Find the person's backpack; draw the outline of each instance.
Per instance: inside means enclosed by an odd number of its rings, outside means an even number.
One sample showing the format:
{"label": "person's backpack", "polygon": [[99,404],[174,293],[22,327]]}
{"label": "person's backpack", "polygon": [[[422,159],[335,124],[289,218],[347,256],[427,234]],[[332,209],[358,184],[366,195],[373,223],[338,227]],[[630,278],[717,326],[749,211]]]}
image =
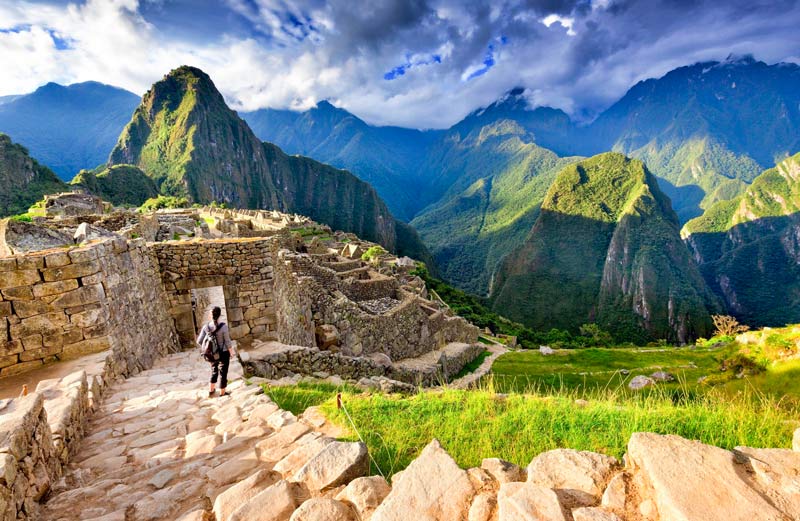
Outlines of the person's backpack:
{"label": "person's backpack", "polygon": [[220,360],[220,346],[217,337],[217,332],[219,332],[224,325],[224,323],[219,323],[212,333],[207,331],[201,345],[201,352],[203,357],[207,362],[212,363],[216,362]]}

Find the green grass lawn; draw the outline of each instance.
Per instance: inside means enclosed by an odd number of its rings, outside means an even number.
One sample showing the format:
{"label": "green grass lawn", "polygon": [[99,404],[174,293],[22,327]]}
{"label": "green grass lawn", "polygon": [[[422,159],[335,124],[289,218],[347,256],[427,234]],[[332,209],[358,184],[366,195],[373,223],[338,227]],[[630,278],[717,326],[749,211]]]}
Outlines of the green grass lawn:
{"label": "green grass lawn", "polygon": [[[770,400],[758,400],[744,395],[733,398],[712,393],[675,403],[671,395],[655,393],[634,396],[612,393],[599,393],[585,404],[576,404],[574,393],[562,392],[546,396],[530,394],[497,394],[488,390],[466,391],[454,390],[430,391],[410,396],[359,393],[324,385],[303,384],[299,386],[266,389],[280,407],[299,413],[309,405],[319,405],[324,413],[337,424],[351,429],[350,441],[359,439],[356,430],[364,439],[374,460],[372,471],[388,476],[405,468],[432,438],[437,438],[462,467],[478,466],[484,457],[498,457],[526,466],[534,456],[544,451],[560,447],[597,451],[620,458],[625,452],[628,439],[633,432],[644,431],[679,435],[729,449],[739,445],[770,447],[790,447],[792,430],[798,424],[792,415]],[[335,393],[343,390],[343,399],[353,423],[336,406]]]}
{"label": "green grass lawn", "polygon": [[493,365],[490,380],[498,392],[541,390],[578,390],[593,391],[598,389],[625,390],[631,378],[637,375],[649,375],[657,371],[667,371],[676,378],[676,382],[661,385],[670,389],[691,389],[696,387],[698,378],[719,372],[720,363],[731,351],[727,348],[626,348],[614,349],[596,348],[565,350],[557,350],[551,355],[543,355],[538,350],[510,352],[500,357]]}
{"label": "green grass lawn", "polygon": [[[756,343],[729,342],[718,348],[599,348],[564,350],[545,356],[536,351],[514,351],[501,356],[493,365],[492,373],[482,380],[480,389],[467,391],[449,389],[423,392],[410,396],[364,393],[351,387],[309,384],[266,390],[279,406],[298,414],[315,404],[334,422],[351,430],[350,440],[364,438],[374,459],[372,471],[388,476],[405,468],[432,438],[437,438],[462,467],[478,466],[485,457],[498,457],[526,466],[534,456],[544,451],[561,447],[595,451],[621,458],[631,434],[640,431],[679,435],[728,449],[741,445],[759,447],[790,447],[793,430],[800,425],[800,359],[776,355],[778,348],[791,354],[800,337],[796,339],[785,332],[771,332]],[[721,373],[721,362],[733,354],[745,351],[769,359],[764,372],[738,378],[731,372]],[[679,380],[637,392],[629,390],[626,384],[637,374],[649,375],[660,369],[671,373]],[[336,393],[341,391],[349,416],[336,408]],[[702,376],[710,376],[715,384],[697,383]]]}

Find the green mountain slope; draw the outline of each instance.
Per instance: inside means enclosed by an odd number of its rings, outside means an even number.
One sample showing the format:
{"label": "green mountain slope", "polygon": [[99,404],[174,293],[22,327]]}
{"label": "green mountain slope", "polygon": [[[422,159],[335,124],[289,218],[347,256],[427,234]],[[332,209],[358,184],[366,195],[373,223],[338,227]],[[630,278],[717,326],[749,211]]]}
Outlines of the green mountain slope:
{"label": "green mountain slope", "polygon": [[688,222],[682,232],[709,286],[723,298],[729,310],[743,321],[754,326],[780,326],[800,319],[800,203],[800,154],[796,154],[758,176],[745,193],[735,199],[715,204],[701,216]]}
{"label": "green mountain slope", "polygon": [[18,214],[26,212],[31,205],[39,200],[46,194],[64,191],[67,187],[51,170],[41,165],[30,156],[26,148],[18,144],[13,143],[8,135],[0,133],[0,184],[4,187],[0,194],[0,217]]}
{"label": "green mountain slope", "polygon": [[660,190],[655,179],[640,162],[616,153],[606,153],[568,166],[561,170],[546,195],[538,218],[527,240],[502,262],[492,288],[492,306],[495,311],[537,329],[561,328],[574,331],[584,323],[595,322],[621,339],[631,340],[664,339],[683,342],[708,333],[711,326],[709,313],[718,309],[716,300],[706,286],[679,235],[679,224],[668,199]]}
{"label": "green mountain slope", "polygon": [[109,165],[132,164],[142,169],[157,185],[162,194],[185,196],[195,203],[226,202],[236,207],[277,209],[305,214],[318,221],[380,243],[402,254],[406,251],[425,251],[415,233],[402,233],[403,242],[398,242],[397,223],[374,189],[348,172],[328,166],[307,158],[286,155],[275,145],[261,142],[244,122],[229,108],[209,77],[198,69],[185,66],[172,71],[147,92],[109,157]]}
{"label": "green mountain slope", "polygon": [[72,186],[98,196],[116,205],[124,205],[141,206],[147,199],[158,196],[158,189],[155,183],[139,168],[131,165],[114,165],[110,167],[102,166],[94,170],[81,170],[70,183]]}
{"label": "green mountain slope", "polygon": [[465,290],[478,294],[488,293],[490,279],[500,259],[523,241],[536,219],[542,201],[557,172],[566,165],[581,158],[560,158],[554,153],[537,145],[532,134],[514,120],[491,121],[484,126],[472,125],[466,135],[452,134],[437,163],[442,185],[450,184],[451,188],[439,202],[432,205],[412,221],[434,256],[443,276]]}

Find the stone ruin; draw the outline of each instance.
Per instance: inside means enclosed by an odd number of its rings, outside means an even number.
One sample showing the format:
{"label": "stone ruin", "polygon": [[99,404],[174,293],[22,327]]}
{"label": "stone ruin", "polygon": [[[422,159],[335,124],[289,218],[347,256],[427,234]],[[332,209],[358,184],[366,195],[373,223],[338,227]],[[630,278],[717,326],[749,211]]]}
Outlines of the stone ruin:
{"label": "stone ruin", "polygon": [[[52,361],[109,349],[115,340],[114,329],[137,328],[126,306],[132,294],[146,296],[154,311],[142,311],[144,324],[163,323],[166,317],[173,319],[162,338],[177,338],[184,348],[192,347],[199,325],[193,305],[193,290],[221,287],[231,337],[243,348],[242,362],[247,374],[278,379],[297,375],[336,376],[351,380],[390,379],[413,386],[445,383],[485,349],[477,342],[478,330],[437,301],[428,299],[422,280],[410,274],[413,263],[387,253],[367,263],[353,254],[376,246],[301,217],[269,211],[236,211],[207,208],[161,211],[147,215],[127,210],[110,211],[102,204],[103,214],[88,213],[84,194],[65,194],[48,198],[48,205],[64,210],[55,218],[38,218],[35,224],[6,220],[0,226],[19,231],[14,235],[6,232],[6,256],[0,260],[0,293],[5,310],[1,325],[7,339],[0,361],[0,377],[11,375]],[[70,237],[82,238],[77,246]]]}
{"label": "stone ruin", "polygon": [[[373,245],[294,216],[200,209],[143,216],[127,212],[80,217],[115,227],[116,233],[40,251],[4,255],[0,260],[0,497],[0,520],[102,521],[358,521],[508,521],[531,520],[559,521],[800,520],[800,430],[795,435],[794,450],[738,448],[729,451],[676,437],[645,433],[632,434],[624,461],[596,453],[559,449],[537,455],[526,468],[491,457],[477,467],[462,470],[435,439],[390,484],[380,475],[369,476],[369,455],[363,443],[336,440],[342,433],[312,408],[299,417],[278,408],[255,382],[278,378],[292,382],[302,375],[370,382],[390,391],[444,382],[478,352],[477,329],[455,316],[410,273],[415,264],[387,253],[365,263],[355,254]],[[212,288],[199,304],[206,309],[221,292],[233,335],[243,348],[243,365],[232,367],[230,398],[209,400],[201,388],[209,368],[190,347],[197,322],[191,291]],[[174,231],[179,219],[197,226],[178,241],[152,242],[163,230]],[[42,220],[39,225],[63,231],[90,221],[67,216]],[[25,381],[30,389],[16,397]]]}

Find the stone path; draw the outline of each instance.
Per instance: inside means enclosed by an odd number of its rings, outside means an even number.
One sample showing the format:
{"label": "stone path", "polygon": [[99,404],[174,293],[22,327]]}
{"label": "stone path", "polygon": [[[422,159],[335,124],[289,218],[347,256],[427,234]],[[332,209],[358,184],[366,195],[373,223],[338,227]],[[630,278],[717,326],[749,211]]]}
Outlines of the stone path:
{"label": "stone path", "polygon": [[[56,521],[135,521],[168,520],[199,521],[211,519],[212,503],[234,484],[250,478],[249,491],[275,484],[274,501],[285,501],[289,513],[309,497],[320,495],[319,490],[330,488],[338,470],[326,468],[322,476],[307,469],[301,476],[288,482],[310,459],[327,446],[353,452],[354,456],[336,458],[340,465],[348,465],[349,480],[366,472],[366,448],[360,456],[352,444],[335,441],[321,434],[322,426],[299,420],[290,413],[279,409],[256,385],[245,385],[238,362],[231,366],[230,396],[209,398],[207,392],[208,365],[195,352],[184,352],[164,357],[151,369],[112,386],[107,391],[102,404],[90,420],[87,432],[62,479],[54,488],[38,519]],[[225,515],[218,514],[217,519],[227,519],[231,509],[229,504]],[[238,501],[245,504],[250,497],[239,497]],[[250,479],[257,472],[259,479]]]}
{"label": "stone path", "polygon": [[484,376],[489,373],[494,362],[497,358],[509,350],[504,345],[499,343],[494,343],[486,346],[486,348],[490,353],[476,370],[458,379],[451,382],[447,387],[458,389],[466,389],[474,385]]}

